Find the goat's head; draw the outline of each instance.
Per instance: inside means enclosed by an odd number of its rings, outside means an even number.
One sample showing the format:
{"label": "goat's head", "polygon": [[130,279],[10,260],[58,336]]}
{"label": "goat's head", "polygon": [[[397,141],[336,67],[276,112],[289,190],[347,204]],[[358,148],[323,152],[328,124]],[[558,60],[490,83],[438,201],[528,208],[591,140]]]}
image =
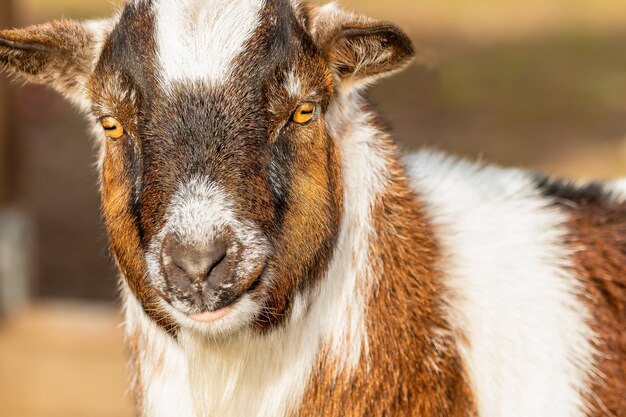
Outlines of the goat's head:
{"label": "goat's head", "polygon": [[245,328],[264,329],[278,324],[291,314],[297,296],[309,293],[330,260],[341,223],[343,188],[337,137],[341,120],[355,116],[337,109],[341,96],[405,65],[413,54],[409,39],[396,27],[346,13],[333,6],[318,7],[282,0],[136,0],[113,19],[81,23],[64,21],[18,30],[0,31],[0,66],[21,78],[51,85],[81,106],[96,123],[99,140],[103,211],[113,251],[129,287],[151,317],[161,323],[188,327],[224,336]]}

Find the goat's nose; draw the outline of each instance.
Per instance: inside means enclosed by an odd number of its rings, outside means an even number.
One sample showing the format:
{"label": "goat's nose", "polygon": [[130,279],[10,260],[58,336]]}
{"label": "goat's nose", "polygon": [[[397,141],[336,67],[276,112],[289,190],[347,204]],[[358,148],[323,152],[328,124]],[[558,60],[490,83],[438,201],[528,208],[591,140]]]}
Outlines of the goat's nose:
{"label": "goat's nose", "polygon": [[209,289],[215,290],[227,281],[231,275],[230,264],[227,253],[229,239],[225,236],[218,237],[210,244],[199,247],[182,243],[175,236],[168,236],[164,241],[162,257],[166,278],[171,285],[185,292],[190,292],[194,286],[206,284]]}

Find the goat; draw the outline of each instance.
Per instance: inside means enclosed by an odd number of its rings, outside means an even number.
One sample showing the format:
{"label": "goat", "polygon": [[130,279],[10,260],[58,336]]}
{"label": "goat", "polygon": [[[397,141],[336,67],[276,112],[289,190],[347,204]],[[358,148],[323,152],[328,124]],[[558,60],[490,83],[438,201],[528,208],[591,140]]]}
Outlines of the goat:
{"label": "goat", "polygon": [[362,94],[367,85],[406,66],[415,54],[410,40],[398,27],[340,10],[336,5],[316,6],[293,0],[133,0],[114,18],[88,22],[60,21],[22,29],[0,31],[0,66],[20,79],[54,86],[87,114],[100,146],[102,209],[112,251],[119,266],[137,415],[149,417],[279,417],[302,416],[539,417],[626,416],[626,188],[623,183],[577,186],[522,171],[474,164],[429,151],[403,156]]}

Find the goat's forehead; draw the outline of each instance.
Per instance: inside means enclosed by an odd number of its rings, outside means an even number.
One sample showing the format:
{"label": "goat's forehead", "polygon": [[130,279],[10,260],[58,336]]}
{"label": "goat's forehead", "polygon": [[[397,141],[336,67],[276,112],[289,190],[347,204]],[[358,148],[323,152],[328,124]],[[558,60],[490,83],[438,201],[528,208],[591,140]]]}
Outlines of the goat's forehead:
{"label": "goat's forehead", "polygon": [[138,0],[126,6],[104,47],[93,77],[94,108],[101,112],[115,112],[115,106],[120,105],[120,97],[126,97],[129,91],[136,93],[128,105],[136,109],[155,111],[177,103],[177,96],[189,98],[189,94],[217,98],[212,106],[235,106],[256,105],[268,97],[265,93],[283,85],[291,97],[318,93],[319,85],[326,83],[326,66],[306,28],[303,8],[290,0]]}
{"label": "goat's forehead", "polygon": [[151,48],[142,49],[141,45],[133,45],[141,55],[151,55],[148,59],[160,84],[171,85],[199,81],[214,86],[226,83],[237,68],[252,64],[260,57],[254,55],[269,54],[270,49],[289,44],[289,29],[294,20],[295,12],[290,0],[137,0],[128,5],[117,30],[125,31],[129,24],[128,19],[139,20],[150,27],[144,29],[146,33],[150,32]]}
{"label": "goat's forehead", "polygon": [[154,6],[156,28],[155,34],[160,75],[165,82],[178,82],[202,80],[214,84],[224,83],[236,57],[240,55],[254,32],[261,23],[261,12],[265,4],[265,0],[156,0]]}

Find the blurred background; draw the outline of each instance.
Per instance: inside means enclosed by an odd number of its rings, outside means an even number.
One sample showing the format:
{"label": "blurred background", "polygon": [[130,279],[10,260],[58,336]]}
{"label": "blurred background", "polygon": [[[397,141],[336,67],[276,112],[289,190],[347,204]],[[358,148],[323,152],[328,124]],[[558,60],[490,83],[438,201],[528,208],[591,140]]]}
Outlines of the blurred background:
{"label": "blurred background", "polygon": [[[418,49],[418,61],[406,71],[372,89],[371,97],[390,121],[402,145],[409,150],[427,145],[471,158],[528,168],[577,179],[626,177],[626,3],[622,0],[390,0],[341,0],[341,5],[379,18],[399,23],[412,37]],[[116,272],[106,246],[106,240],[100,218],[94,146],[82,118],[56,94],[40,86],[13,87],[0,74],[0,310],[0,417],[132,416],[126,390],[125,362],[116,296]],[[0,0],[0,28],[44,22],[52,18],[94,18],[112,13],[120,4],[112,0]]]}

